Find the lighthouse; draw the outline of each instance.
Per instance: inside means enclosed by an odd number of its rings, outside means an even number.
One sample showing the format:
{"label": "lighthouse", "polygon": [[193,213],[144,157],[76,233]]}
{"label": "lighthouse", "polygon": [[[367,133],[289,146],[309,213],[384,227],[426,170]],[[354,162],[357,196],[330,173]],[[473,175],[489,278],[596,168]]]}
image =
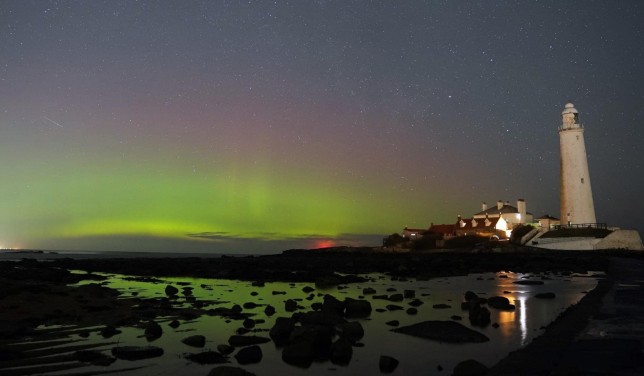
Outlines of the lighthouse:
{"label": "lighthouse", "polygon": [[562,113],[562,123],[559,128],[560,148],[560,197],[561,223],[566,226],[588,224],[595,224],[596,220],[584,138],[584,128],[579,122],[579,113],[572,103],[567,103]]}

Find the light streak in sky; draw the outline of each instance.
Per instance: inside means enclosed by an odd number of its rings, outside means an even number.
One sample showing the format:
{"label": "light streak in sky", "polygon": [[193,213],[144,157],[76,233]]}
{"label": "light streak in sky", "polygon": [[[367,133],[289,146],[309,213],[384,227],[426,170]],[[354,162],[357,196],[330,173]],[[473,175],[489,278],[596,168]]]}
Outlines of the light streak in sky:
{"label": "light streak in sky", "polygon": [[59,127],[63,128],[63,126],[59,123],[53,120],[48,118],[48,117],[43,116],[44,119],[58,126]]}

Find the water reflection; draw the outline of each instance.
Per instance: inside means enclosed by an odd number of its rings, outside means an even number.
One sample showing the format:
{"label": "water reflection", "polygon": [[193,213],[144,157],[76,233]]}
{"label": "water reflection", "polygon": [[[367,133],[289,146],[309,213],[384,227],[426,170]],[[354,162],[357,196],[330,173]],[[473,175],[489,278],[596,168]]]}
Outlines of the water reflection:
{"label": "water reflection", "polygon": [[[582,291],[594,288],[596,280],[588,278],[551,278],[542,286],[519,286],[512,283],[526,275],[510,273],[486,273],[424,281],[408,280],[394,280],[384,275],[369,275],[372,282],[315,290],[312,296],[302,290],[308,283],[266,283],[264,287],[253,286],[251,282],[205,279],[167,278],[156,283],[129,279],[125,276],[112,275],[106,285],[120,290],[127,296],[136,295],[143,298],[165,297],[164,288],[168,283],[178,287],[188,285],[192,287],[192,296],[210,308],[255,302],[257,307],[243,310],[266,321],[256,326],[254,335],[265,336],[277,317],[290,317],[293,312],[285,312],[284,301],[294,298],[303,308],[300,312],[308,311],[313,303],[321,301],[324,294],[330,294],[342,300],[346,297],[369,300],[374,310],[369,318],[360,320],[365,332],[362,342],[364,347],[354,347],[352,362],[347,366],[336,366],[329,362],[315,363],[308,369],[300,369],[284,363],[281,359],[281,349],[270,343],[260,345],[264,355],[262,363],[243,366],[249,371],[258,374],[307,375],[327,374],[331,368],[336,375],[369,374],[378,373],[378,360],[380,355],[390,355],[400,360],[397,374],[414,374],[447,375],[459,361],[471,358],[490,366],[504,357],[507,353],[527,344],[564,309],[580,300]],[[161,318],[164,334],[152,344],[165,348],[166,356],[145,364],[150,366],[140,371],[129,371],[122,374],[135,376],[147,374],[207,374],[208,370],[185,359],[185,353],[196,351],[181,343],[182,338],[195,334],[203,334],[207,337],[206,348],[214,349],[242,326],[241,321],[232,321],[221,317],[205,315],[195,319],[182,321],[178,329],[172,329]],[[461,323],[488,336],[491,342],[480,344],[446,344],[391,332],[387,322],[398,320],[401,327],[427,320],[451,320],[456,316],[463,317]],[[464,292],[470,290],[482,297],[506,296],[516,308],[510,311],[490,309],[492,322],[500,325],[483,328],[469,326],[467,312],[460,307]],[[406,290],[414,290],[416,298],[422,301],[415,315],[407,314],[405,310],[392,311],[385,308],[393,302],[373,298],[378,294],[401,293]],[[122,333],[118,339],[123,345],[147,345],[140,328],[121,327]],[[557,293],[557,299],[546,301],[534,298],[535,292],[552,291]],[[267,303],[276,308],[277,313],[269,318],[263,313]],[[118,369],[133,365],[117,361],[109,368]],[[377,294],[364,296],[362,290],[367,287],[375,289]],[[92,334],[86,341],[105,341],[97,334]],[[186,298],[180,296],[173,304],[190,304]],[[395,303],[408,309],[411,298]],[[436,304],[446,305],[450,308],[436,309]]]}

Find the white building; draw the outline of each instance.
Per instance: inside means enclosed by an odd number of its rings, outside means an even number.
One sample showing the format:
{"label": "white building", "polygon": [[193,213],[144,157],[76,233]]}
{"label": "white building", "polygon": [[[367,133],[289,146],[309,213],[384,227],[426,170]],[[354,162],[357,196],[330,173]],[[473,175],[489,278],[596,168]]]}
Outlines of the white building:
{"label": "white building", "polygon": [[488,208],[485,202],[482,203],[481,211],[473,215],[473,219],[497,218],[502,217],[507,224],[508,229],[512,229],[520,224],[533,223],[533,214],[526,211],[526,203],[524,199],[517,199],[517,206],[512,206],[507,200],[504,204],[502,200],[497,201],[496,206]]}
{"label": "white building", "polygon": [[567,103],[562,113],[562,124],[559,128],[560,144],[560,207],[561,213],[560,220],[564,226],[577,225],[595,224],[596,220],[584,138],[584,127],[579,123],[578,112],[572,103]]}

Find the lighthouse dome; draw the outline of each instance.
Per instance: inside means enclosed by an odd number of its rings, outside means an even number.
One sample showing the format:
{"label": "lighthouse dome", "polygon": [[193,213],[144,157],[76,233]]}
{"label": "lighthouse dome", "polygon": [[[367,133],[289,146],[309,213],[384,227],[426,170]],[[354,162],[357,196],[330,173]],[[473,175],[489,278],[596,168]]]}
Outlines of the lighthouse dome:
{"label": "lighthouse dome", "polygon": [[565,114],[570,114],[570,113],[574,114],[578,114],[578,111],[575,109],[574,104],[569,102],[569,103],[566,104],[564,110],[562,111],[562,115]]}

